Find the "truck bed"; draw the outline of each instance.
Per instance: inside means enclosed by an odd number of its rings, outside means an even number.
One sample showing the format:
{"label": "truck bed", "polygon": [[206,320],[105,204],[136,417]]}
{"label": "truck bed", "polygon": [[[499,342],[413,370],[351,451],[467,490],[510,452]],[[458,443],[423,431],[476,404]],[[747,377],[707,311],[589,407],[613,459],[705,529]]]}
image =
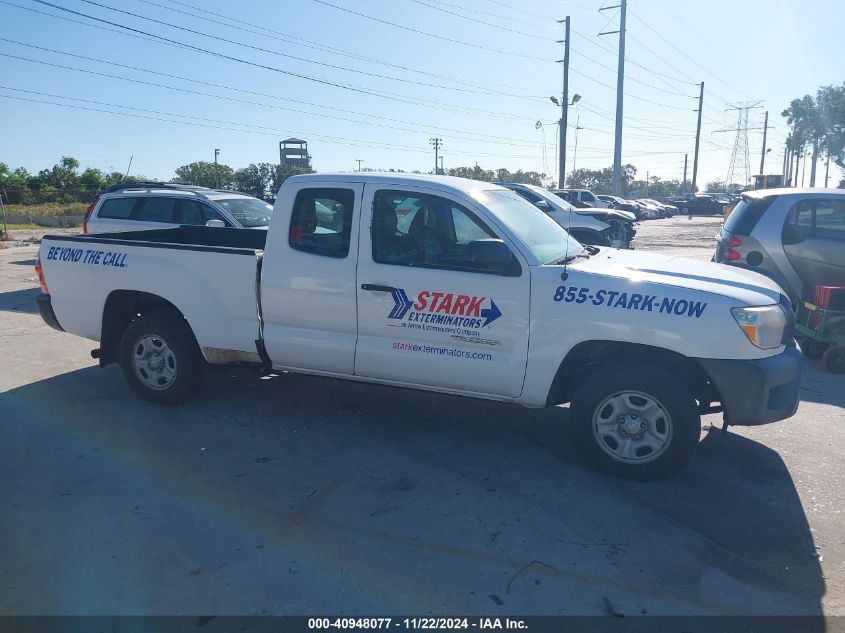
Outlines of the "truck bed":
{"label": "truck bed", "polygon": [[[80,239],[87,240],[95,239],[100,242],[109,243],[114,243],[118,241],[141,242],[146,242],[177,247],[213,247],[238,249],[263,250],[265,246],[268,231],[259,229],[225,228],[198,226],[181,226],[176,228],[90,234],[77,236],[72,236],[72,240]],[[47,238],[70,239],[66,236],[48,236]]]}
{"label": "truck bed", "polygon": [[189,323],[208,362],[257,361],[255,341],[259,336],[256,287],[258,266],[268,234],[263,230],[184,226],[177,228],[68,236],[48,235],[43,238],[40,256],[56,319],[65,331],[97,341],[101,340],[103,316],[111,302],[128,293],[142,293],[163,299],[178,309]]}

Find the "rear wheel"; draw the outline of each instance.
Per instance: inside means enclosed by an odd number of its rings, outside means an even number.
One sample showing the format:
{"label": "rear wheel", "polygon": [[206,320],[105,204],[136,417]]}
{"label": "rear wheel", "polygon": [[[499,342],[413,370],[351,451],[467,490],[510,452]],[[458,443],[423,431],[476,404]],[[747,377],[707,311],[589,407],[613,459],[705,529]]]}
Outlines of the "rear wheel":
{"label": "rear wheel", "polygon": [[801,349],[804,356],[810,360],[817,360],[821,359],[830,346],[828,343],[825,343],[811,339],[806,338],[801,341]]}
{"label": "rear wheel", "polygon": [[150,314],[141,316],[130,324],[124,332],[120,345],[120,363],[125,377],[131,389],[139,396],[150,401],[165,404],[174,404],[185,400],[197,390],[201,383],[205,367],[204,361],[190,328],[180,315]]}
{"label": "rear wheel", "polygon": [[841,374],[845,373],[845,346],[839,345],[835,345],[826,350],[822,358],[823,361],[827,370],[832,373]]}
{"label": "rear wheel", "polygon": [[684,466],[694,453],[700,437],[700,416],[697,403],[687,387],[667,373],[653,367],[630,364],[612,367],[606,366],[598,368],[585,378],[574,394],[571,405],[571,413],[576,441],[582,454],[598,470],[629,479],[652,480],[668,477]]}

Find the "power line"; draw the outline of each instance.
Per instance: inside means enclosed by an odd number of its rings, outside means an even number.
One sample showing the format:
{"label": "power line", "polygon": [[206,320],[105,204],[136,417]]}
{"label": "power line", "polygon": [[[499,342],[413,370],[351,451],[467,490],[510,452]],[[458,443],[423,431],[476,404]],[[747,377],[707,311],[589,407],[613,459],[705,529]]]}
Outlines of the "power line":
{"label": "power line", "polygon": [[313,0],[313,1],[328,7],[364,18],[373,21],[416,33],[429,37],[469,47],[496,53],[540,61],[550,62],[554,60],[489,47],[425,31],[404,25],[399,24],[347,8],[339,6],[323,0]]}
{"label": "power line", "polygon": [[556,42],[553,38],[549,38],[530,33],[525,32],[498,25],[478,19],[462,15],[451,10],[436,6],[427,3],[422,0],[410,0],[410,1],[425,7],[445,13],[449,15],[497,29],[524,36],[533,38],[552,43]]}
{"label": "power line", "polygon": [[557,30],[554,24],[553,19],[546,15],[540,19],[547,24],[540,24],[538,20],[530,21],[510,16],[503,16],[498,14],[462,6],[440,0],[428,0],[436,4],[446,6],[456,10],[482,15],[487,17],[501,19],[510,22],[516,22],[534,27],[541,27],[550,30]]}
{"label": "power line", "polygon": [[[313,116],[366,125],[415,133],[423,133],[436,129],[451,132],[454,138],[471,141],[529,147],[536,144],[524,139],[516,139],[435,126],[387,118],[336,108],[329,109],[379,119],[372,122],[290,108],[211,93],[203,92],[126,77],[18,56],[0,52],[0,56],[8,57],[13,59],[114,79],[201,96],[242,103]],[[114,63],[114,65],[188,81],[193,81],[186,78]],[[244,92],[292,102],[320,107],[328,107],[250,91]],[[384,121],[393,121],[416,126],[424,129],[412,129],[389,125]],[[194,81],[197,83],[222,88],[233,88],[206,82]],[[113,63],[101,60],[65,53],[72,56],[95,60],[104,63]],[[9,41],[1,37],[0,41]],[[473,136],[462,136],[466,134]],[[47,50],[42,47],[35,47]]]}
{"label": "power line", "polygon": [[[51,105],[56,106],[150,120],[238,132],[277,136],[281,133],[308,136],[315,139],[337,144],[400,151],[427,152],[427,150],[412,146],[384,143],[377,143],[360,139],[327,136],[320,134],[245,124],[237,122],[219,120],[147,109],[78,98],[0,86],[0,89],[10,90],[109,107],[136,110],[146,114],[137,114],[126,112],[118,112],[97,108],[0,94],[0,98]],[[535,159],[535,155],[509,155],[479,152],[464,152],[453,150],[451,153],[470,156],[486,156],[502,158],[527,159]],[[193,119],[201,122],[187,121],[159,118],[163,116]],[[244,127],[256,129],[241,129]],[[241,128],[231,126],[242,126]]]}
{"label": "power line", "polygon": [[[133,32],[127,33],[106,28],[105,30],[129,36],[136,36],[140,33],[141,38],[190,50],[267,70],[358,93],[382,98],[407,104],[451,111],[466,114],[481,114],[504,118],[526,120],[530,118],[516,115],[510,115],[487,110],[468,108],[442,102],[422,99],[412,99],[393,93],[371,90],[309,76],[228,55],[193,45],[183,43],[158,35],[153,34],[52,4],[43,0],[32,0],[60,10],[68,12]],[[94,28],[105,28],[98,25],[93,25],[59,16],[30,9],[5,0],[0,0],[0,4],[5,4],[56,18],[73,22]]]}
{"label": "power line", "polygon": [[[686,79],[680,79],[664,73],[657,72],[629,57],[626,57],[626,62],[644,70],[654,76],[688,85],[697,85],[698,82],[692,82]],[[600,41],[594,40],[591,36],[573,29],[573,31],[582,37],[588,42],[601,49],[606,52],[609,52],[616,56],[616,50]]]}
{"label": "power line", "polygon": [[[139,0],[137,1],[167,10],[238,30],[278,40],[286,43],[353,58],[358,60],[406,71],[464,84],[497,89],[513,87],[501,84],[476,81],[428,71],[395,63],[382,59],[378,59],[303,38],[280,32],[254,23],[248,22],[223,14],[207,10],[179,0],[166,0],[175,5],[192,9],[201,13],[221,18],[227,21],[224,22],[193,13],[184,10],[166,6],[152,0]],[[239,27],[234,24],[244,25],[252,28]],[[262,33],[252,29],[258,29],[266,33]]]}
{"label": "power line", "polygon": [[[701,64],[696,60],[685,53],[681,48],[677,46],[657,30],[652,27],[648,22],[632,11],[631,13],[643,24],[659,38],[668,44],[672,48],[699,68],[709,75],[721,81],[721,79],[707,68]],[[704,91],[719,100],[727,104],[726,100],[709,90]]]}
{"label": "power line", "polygon": [[[525,99],[531,99],[530,95],[520,95],[498,91],[494,92],[487,90],[483,91],[462,87],[447,86],[440,84],[434,84],[396,77],[354,69],[325,62],[318,61],[265,48],[214,35],[190,28],[174,24],[143,15],[117,8],[92,0],[80,0],[88,4],[119,13],[211,39],[290,59],[301,62],[309,63],[337,70],[359,74],[375,78],[434,88],[479,94],[490,96],[504,96]],[[533,99],[546,99],[540,95],[534,95]]]}

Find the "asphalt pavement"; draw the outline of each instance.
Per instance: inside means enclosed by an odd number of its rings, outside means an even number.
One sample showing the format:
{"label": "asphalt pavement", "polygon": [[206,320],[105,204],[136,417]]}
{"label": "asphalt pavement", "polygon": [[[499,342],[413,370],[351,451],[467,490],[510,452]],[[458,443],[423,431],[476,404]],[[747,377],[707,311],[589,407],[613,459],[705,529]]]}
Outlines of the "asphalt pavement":
{"label": "asphalt pavement", "polygon": [[[845,378],[825,373],[818,363],[808,363],[797,416],[771,425],[720,432],[720,415],[705,416],[701,444],[690,466],[673,479],[654,483],[627,482],[590,472],[571,448],[567,407],[537,410],[449,396],[286,374],[263,377],[247,369],[211,371],[202,393],[188,404],[164,408],[134,398],[116,366],[100,369],[89,353],[97,344],[49,329],[36,313],[35,245],[0,249],[0,498],[0,614],[508,614],[610,615],[683,614],[845,615]],[[709,261],[719,219],[680,217],[640,223],[636,247]]]}

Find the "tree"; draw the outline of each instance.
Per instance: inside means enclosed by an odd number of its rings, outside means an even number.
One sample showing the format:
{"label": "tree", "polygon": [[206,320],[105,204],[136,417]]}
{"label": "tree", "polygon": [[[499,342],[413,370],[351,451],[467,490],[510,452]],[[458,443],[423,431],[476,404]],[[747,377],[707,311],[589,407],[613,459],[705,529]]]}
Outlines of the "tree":
{"label": "tree", "polygon": [[234,172],[232,168],[223,164],[217,164],[205,161],[198,161],[175,169],[176,177],[173,181],[179,183],[214,188],[221,188],[226,189],[231,188],[233,182]]}
{"label": "tree", "polygon": [[838,166],[845,169],[845,83],[840,86],[828,86],[818,89],[816,100],[818,111],[818,122],[822,129],[822,137],[825,151]]}
{"label": "tree", "polygon": [[255,164],[253,163],[244,168],[239,169],[234,172],[232,185],[235,190],[241,191],[262,199],[266,196],[268,188],[270,187],[274,180],[276,165],[269,163],[263,163]]}
{"label": "tree", "polygon": [[[567,186],[570,188],[583,188],[598,194],[613,193],[613,167],[607,167],[599,170],[581,169],[575,170],[573,174],[567,178]],[[635,183],[634,179],[637,172],[637,168],[630,164],[626,164],[622,166],[622,190],[621,194],[625,195],[634,188]]]}
{"label": "tree", "polygon": [[285,180],[288,178],[295,175],[315,173],[314,170],[309,167],[300,167],[288,165],[276,165],[272,178],[271,191],[274,197]]}

